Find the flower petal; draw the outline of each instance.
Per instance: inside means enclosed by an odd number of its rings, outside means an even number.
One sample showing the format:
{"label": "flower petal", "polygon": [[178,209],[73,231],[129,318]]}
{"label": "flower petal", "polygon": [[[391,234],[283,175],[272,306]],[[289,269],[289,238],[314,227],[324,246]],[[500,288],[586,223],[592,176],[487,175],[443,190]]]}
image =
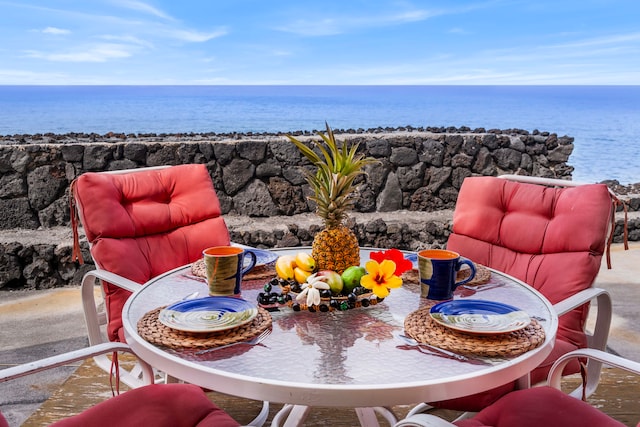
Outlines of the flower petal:
{"label": "flower petal", "polygon": [[388,288],[385,286],[375,286],[373,289],[373,293],[377,296],[381,298],[384,298],[388,296],[390,292]]}
{"label": "flower petal", "polygon": [[296,300],[300,301],[304,301],[303,300],[307,294],[310,288],[311,287],[306,287],[297,295]]}
{"label": "flower petal", "polygon": [[360,281],[360,285],[368,289],[373,289],[377,284],[375,280],[375,276],[371,274],[367,274],[367,275],[362,276]]}
{"label": "flower petal", "polygon": [[402,286],[403,282],[403,280],[399,277],[395,275],[394,275],[388,279],[384,285],[388,288],[398,288]]}
{"label": "flower petal", "polygon": [[379,267],[380,271],[379,275],[383,276],[385,281],[389,278],[394,275],[396,267],[396,266],[395,262],[391,260],[386,259],[384,260],[383,260]]}
{"label": "flower petal", "polygon": [[370,255],[370,259],[373,260],[377,261],[378,263],[382,262],[385,258],[385,252],[383,251],[379,251],[377,252],[371,252]]}
{"label": "flower petal", "polygon": [[374,276],[378,275],[380,267],[379,263],[378,262],[374,260],[370,260],[365,264],[365,268],[368,273]]}
{"label": "flower petal", "polygon": [[308,306],[317,305],[321,304],[320,303],[320,294],[318,290],[314,288],[311,288],[308,293],[307,297],[307,301],[306,301]]}

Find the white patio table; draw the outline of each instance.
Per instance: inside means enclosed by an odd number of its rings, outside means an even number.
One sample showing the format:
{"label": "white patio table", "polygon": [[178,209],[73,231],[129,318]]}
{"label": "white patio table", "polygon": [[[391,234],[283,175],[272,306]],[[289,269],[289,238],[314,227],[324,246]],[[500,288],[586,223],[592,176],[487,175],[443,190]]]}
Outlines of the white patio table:
{"label": "white patio table", "polygon": [[[536,348],[516,357],[491,359],[491,364],[481,365],[423,353],[406,347],[401,337],[405,317],[428,302],[420,296],[419,286],[402,285],[377,305],[343,311],[324,312],[294,311],[286,306],[272,313],[272,333],[258,346],[239,345],[211,352],[199,358],[188,357],[187,353],[149,343],[139,335],[136,324],[148,311],[174,303],[195,292],[207,296],[207,284],[192,275],[190,266],[184,266],[153,279],[133,294],[124,307],[123,322],[127,341],[137,355],[148,363],[174,377],[216,391],[245,398],[286,404],[274,420],[274,425],[283,422],[285,426],[301,426],[312,407],[354,407],[363,426],[379,426],[374,410],[395,405],[445,400],[484,391],[518,379],[526,386],[529,372],[542,362],[552,349],[559,321],[550,303],[537,291],[520,281],[493,270],[490,283],[498,286],[484,286],[476,292],[459,287],[453,297],[495,301],[517,306],[539,321],[545,332],[544,342]],[[268,279],[245,283],[241,293],[244,299],[254,302]],[[275,250],[281,255],[311,249],[297,247]],[[366,262],[372,249],[364,248],[360,251],[362,263]],[[391,423],[395,420],[388,411],[385,416]]]}

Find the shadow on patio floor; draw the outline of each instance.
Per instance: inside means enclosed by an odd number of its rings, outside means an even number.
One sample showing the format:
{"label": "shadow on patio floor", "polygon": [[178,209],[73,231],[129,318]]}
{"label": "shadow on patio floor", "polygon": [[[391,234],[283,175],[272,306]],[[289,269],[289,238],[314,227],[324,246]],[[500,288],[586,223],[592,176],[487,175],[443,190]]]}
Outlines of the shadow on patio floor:
{"label": "shadow on patio floor", "polygon": [[[86,360],[43,405],[22,424],[23,427],[34,427],[47,426],[53,422],[79,412],[111,396],[111,391],[107,375],[93,364],[92,360]],[[638,403],[640,396],[640,377],[629,374],[616,368],[604,368],[601,382],[597,391],[589,400],[593,405],[627,425],[635,427],[640,419],[640,407]],[[208,395],[216,404],[224,409],[240,423],[247,423],[260,411],[261,403],[218,393],[212,392]],[[304,425],[309,427],[330,425],[336,427],[359,425],[354,410],[330,408],[314,408]],[[400,418],[404,417],[412,406],[394,406],[393,411]],[[438,411],[434,414],[450,420],[458,414],[452,411]],[[275,414],[283,405],[272,403],[267,424],[271,422]],[[578,377],[570,377],[566,385],[574,387],[578,384]],[[387,425],[384,420],[380,419],[381,426]]]}

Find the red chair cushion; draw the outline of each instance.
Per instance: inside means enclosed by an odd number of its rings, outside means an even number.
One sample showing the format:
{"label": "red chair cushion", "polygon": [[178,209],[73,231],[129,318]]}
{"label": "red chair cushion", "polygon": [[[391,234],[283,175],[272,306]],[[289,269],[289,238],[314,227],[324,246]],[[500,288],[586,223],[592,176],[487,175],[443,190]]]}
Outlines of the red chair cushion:
{"label": "red chair cushion", "polygon": [[[598,273],[605,248],[612,206],[611,199],[606,185],[598,184],[564,188],[551,188],[539,185],[515,182],[495,177],[469,177],[463,182],[455,208],[452,233],[446,247],[474,261],[514,276],[537,289],[553,304],[592,286]],[[563,353],[587,346],[584,325],[588,311],[587,304],[560,317],[554,352],[530,375],[534,383],[545,379],[552,363]],[[512,386],[508,384],[493,390],[464,398],[432,403],[436,407],[470,411],[478,411],[504,394]],[[577,372],[580,365],[576,362],[567,367],[565,373]]]}
{"label": "red chair cushion", "polygon": [[[494,177],[472,177],[465,179],[459,194],[453,220],[453,232],[448,241],[448,249],[458,252],[474,261],[514,276],[537,289],[553,304],[591,286],[597,276],[605,249],[612,205],[607,187],[603,184],[596,184],[565,188],[552,188],[531,184],[514,182]],[[557,337],[581,348],[587,344],[583,328],[589,307],[583,306],[561,317]]]}
{"label": "red chair cushion", "polygon": [[[74,184],[74,193],[83,227],[88,240],[91,244],[91,253],[95,263],[101,269],[115,273],[141,284],[158,275],[177,267],[196,261],[206,247],[229,244],[229,233],[221,213],[220,204],[206,166],[193,164],[124,174],[86,173],[80,176]],[[120,340],[118,333],[122,327],[121,314],[122,308],[130,293],[118,287],[106,283],[105,288],[105,301],[109,315],[108,335],[110,340]]]}
{"label": "red chair cushion", "polygon": [[572,397],[554,388],[544,386],[516,391],[508,394],[470,419],[457,421],[453,424],[459,427],[529,427],[552,426],[575,427],[593,426],[604,427],[620,427],[625,425],[608,416],[587,403]]}
{"label": "red chair cushion", "polygon": [[155,384],[134,389],[105,401],[75,416],[62,420],[52,425],[56,427],[65,427],[86,426],[99,427],[103,426],[136,427],[142,426],[165,427],[235,427],[240,425],[225,412],[210,401],[201,388],[190,384]]}

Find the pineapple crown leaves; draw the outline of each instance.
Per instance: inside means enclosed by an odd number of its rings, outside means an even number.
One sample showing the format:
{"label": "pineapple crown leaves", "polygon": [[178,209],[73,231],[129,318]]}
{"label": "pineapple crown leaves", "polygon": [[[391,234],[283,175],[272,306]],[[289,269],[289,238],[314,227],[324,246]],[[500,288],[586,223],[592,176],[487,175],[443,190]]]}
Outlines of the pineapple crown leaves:
{"label": "pineapple crown leaves", "polygon": [[317,203],[319,216],[326,219],[329,224],[339,224],[345,216],[345,211],[351,208],[354,202],[350,197],[355,190],[353,183],[357,176],[366,173],[362,170],[364,165],[377,162],[377,160],[357,153],[359,144],[354,144],[349,148],[345,140],[339,145],[336,141],[335,136],[329,125],[325,123],[327,130],[326,134],[318,132],[324,143],[316,144],[321,154],[319,156],[314,150],[292,136],[286,135],[307,159],[318,168],[315,174],[306,171],[307,181],[314,191],[315,196],[309,198]]}

